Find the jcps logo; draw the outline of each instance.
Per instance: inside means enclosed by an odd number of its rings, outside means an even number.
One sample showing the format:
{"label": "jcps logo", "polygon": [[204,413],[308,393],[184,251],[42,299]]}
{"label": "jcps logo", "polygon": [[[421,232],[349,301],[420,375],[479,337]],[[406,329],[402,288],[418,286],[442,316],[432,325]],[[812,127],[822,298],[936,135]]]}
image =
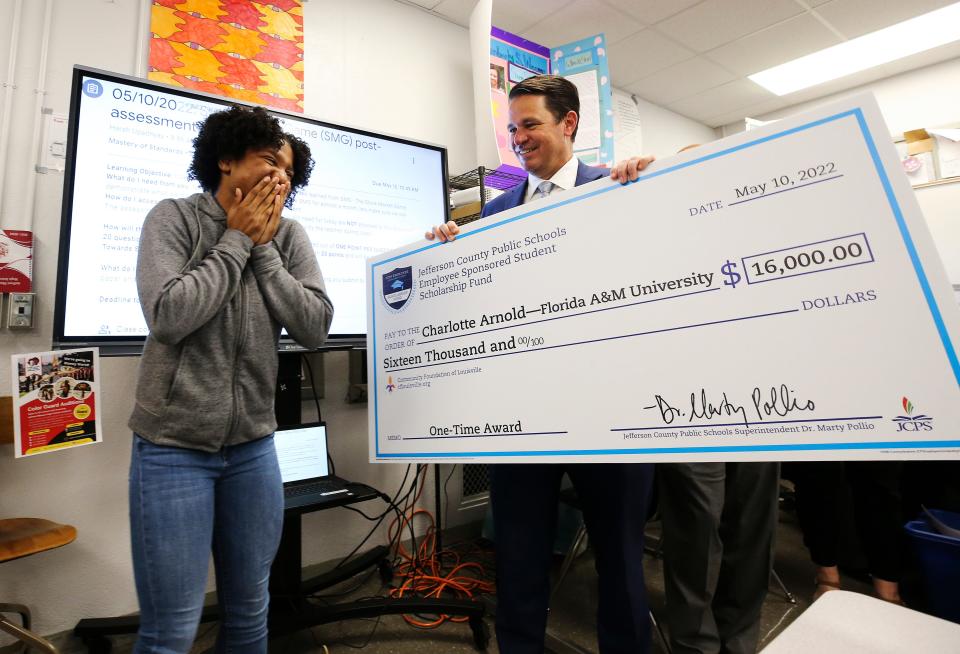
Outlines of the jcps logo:
{"label": "jcps logo", "polygon": [[932,431],[932,417],[922,414],[914,416],[913,413],[914,407],[907,397],[902,397],[902,406],[907,415],[902,415],[892,419],[897,426],[897,432],[911,432]]}

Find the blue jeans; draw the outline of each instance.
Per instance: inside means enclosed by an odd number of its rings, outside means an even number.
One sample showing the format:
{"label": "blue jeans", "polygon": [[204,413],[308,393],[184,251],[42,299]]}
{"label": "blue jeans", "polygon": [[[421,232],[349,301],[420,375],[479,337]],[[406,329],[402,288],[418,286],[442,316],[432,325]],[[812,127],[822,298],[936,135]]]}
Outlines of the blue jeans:
{"label": "blue jeans", "polygon": [[136,586],[141,612],[141,625],[134,653],[180,654],[189,652],[196,634],[203,605],[211,549],[214,557],[221,622],[217,652],[266,653],[267,645],[268,585],[271,565],[279,545],[283,516],[282,484],[272,435],[249,443],[226,447],[215,453],[155,445],[134,434],[129,484],[129,497],[132,549]]}

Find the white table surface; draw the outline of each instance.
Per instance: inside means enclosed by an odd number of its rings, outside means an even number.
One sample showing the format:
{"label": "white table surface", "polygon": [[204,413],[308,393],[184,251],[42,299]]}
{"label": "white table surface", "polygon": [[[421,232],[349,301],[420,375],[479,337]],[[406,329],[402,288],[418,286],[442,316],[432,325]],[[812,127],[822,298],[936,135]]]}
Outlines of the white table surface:
{"label": "white table surface", "polygon": [[859,653],[880,654],[960,654],[960,625],[858,593],[836,590],[827,592],[762,650],[763,654],[855,654]]}

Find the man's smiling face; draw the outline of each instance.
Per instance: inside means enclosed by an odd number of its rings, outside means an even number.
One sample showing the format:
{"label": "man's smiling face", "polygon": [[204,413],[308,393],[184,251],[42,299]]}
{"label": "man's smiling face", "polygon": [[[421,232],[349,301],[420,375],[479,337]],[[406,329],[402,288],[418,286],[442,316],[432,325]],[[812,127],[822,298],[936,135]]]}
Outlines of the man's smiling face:
{"label": "man's smiling face", "polygon": [[559,120],[547,107],[545,95],[518,95],[510,100],[508,130],[511,136],[511,146],[524,169],[542,179],[550,179],[572,156],[572,136],[577,124],[577,114],[571,111]]}

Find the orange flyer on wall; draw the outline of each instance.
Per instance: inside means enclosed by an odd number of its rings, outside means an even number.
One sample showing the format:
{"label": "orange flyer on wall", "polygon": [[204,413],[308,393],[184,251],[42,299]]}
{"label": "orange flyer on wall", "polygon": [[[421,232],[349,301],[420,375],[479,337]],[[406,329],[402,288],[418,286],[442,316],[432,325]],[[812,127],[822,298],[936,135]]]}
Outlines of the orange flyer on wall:
{"label": "orange flyer on wall", "polygon": [[15,457],[21,457],[57,451],[103,441],[97,408],[99,389],[99,352],[97,348],[54,351],[12,355],[12,370],[14,395]]}

